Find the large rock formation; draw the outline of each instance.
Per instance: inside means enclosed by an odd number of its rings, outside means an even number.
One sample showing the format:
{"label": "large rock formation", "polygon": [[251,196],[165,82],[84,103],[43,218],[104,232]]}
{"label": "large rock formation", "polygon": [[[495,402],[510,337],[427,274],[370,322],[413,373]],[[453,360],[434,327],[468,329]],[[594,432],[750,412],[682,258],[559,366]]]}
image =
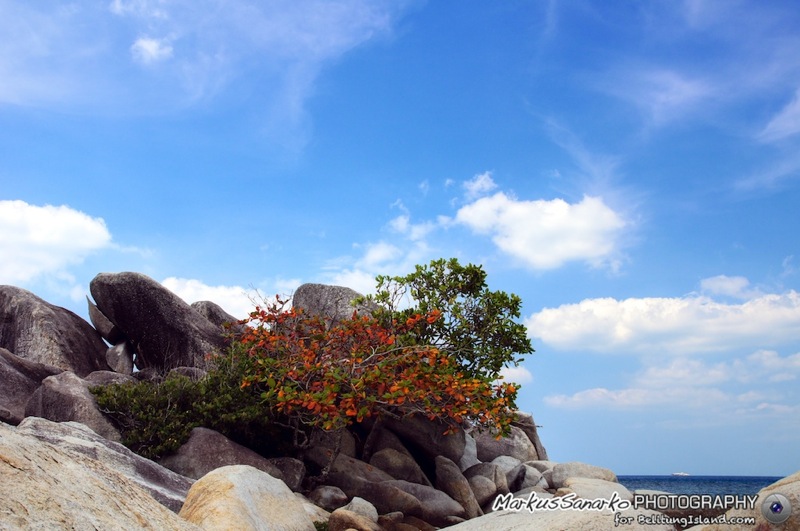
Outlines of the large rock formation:
{"label": "large rock formation", "polygon": [[221,329],[173,293],[154,280],[140,273],[100,273],[90,282],[90,290],[98,308],[106,318],[119,329],[133,346],[136,353],[136,365],[139,369],[154,368],[163,372],[175,367],[186,366],[201,367],[205,365],[206,356],[224,347],[224,340]]}
{"label": "large rock formation", "polygon": [[329,324],[335,324],[340,321],[351,317],[354,312],[368,313],[377,307],[366,303],[355,307],[352,302],[362,295],[348,287],[308,283],[299,286],[293,294],[292,303],[294,307],[302,309],[306,314],[322,316]]}
{"label": "large rock formation", "polygon": [[91,325],[69,310],[50,304],[26,290],[11,286],[0,286],[0,347],[4,348],[20,358],[52,366],[84,376],[94,371],[108,369],[105,359],[107,347],[97,332]]}
{"label": "large rock formation", "polygon": [[106,439],[117,442],[121,442],[121,436],[119,432],[105,416],[99,411],[94,397],[89,390],[89,383],[83,380],[73,373],[65,371],[59,374],[45,378],[40,386],[32,395],[26,406],[25,413],[26,417],[39,417],[58,422],[74,421],[84,424]]}
{"label": "large rock formation", "polygon": [[283,482],[262,471],[246,465],[220,467],[206,475],[195,483],[190,490],[185,503],[180,513],[181,517],[206,529],[237,529],[259,531],[314,531],[315,527],[303,507],[302,503]]}
{"label": "large rock formation", "polygon": [[192,481],[134,453],[122,445],[105,439],[86,426],[76,422],[58,423],[35,417],[27,417],[15,430],[16,434],[29,440],[37,440],[50,446],[69,453],[82,455],[102,463],[104,467],[113,470],[146,491],[157,501],[174,512],[179,511],[183,503]]}
{"label": "large rock formation", "polygon": [[550,486],[557,489],[564,486],[567,479],[573,477],[593,478],[613,482],[617,482],[617,477],[610,469],[578,462],[569,462],[567,463],[560,463],[555,465],[552,470],[552,477],[550,482]]}
{"label": "large rock formation", "polygon": [[16,425],[24,418],[26,404],[30,398],[45,378],[63,372],[58,368],[28,360],[16,356],[4,348],[0,348],[0,421]]}
{"label": "large rock formation", "polygon": [[[305,474],[291,474],[289,478],[284,476],[284,472],[270,460],[245,447],[234,442],[218,432],[205,428],[199,427],[193,429],[187,442],[183,444],[175,454],[163,458],[160,463],[171,470],[189,478],[198,479],[215,469],[231,465],[249,465],[298,488]],[[304,470],[302,462],[297,461],[298,465]]]}
{"label": "large rock formation", "polygon": [[539,459],[534,445],[525,432],[520,428],[512,425],[510,434],[506,437],[500,439],[496,439],[494,434],[487,431],[477,434],[473,434],[477,447],[477,455],[478,459],[484,462],[489,462],[500,456],[509,456],[517,458],[522,462]]}
{"label": "large rock formation", "polygon": [[[23,427],[14,428],[0,422],[0,529],[60,529],[179,530],[200,530],[159,503],[141,486],[110,466],[101,455],[74,450],[47,439],[35,437]],[[58,440],[63,438],[51,433]]]}

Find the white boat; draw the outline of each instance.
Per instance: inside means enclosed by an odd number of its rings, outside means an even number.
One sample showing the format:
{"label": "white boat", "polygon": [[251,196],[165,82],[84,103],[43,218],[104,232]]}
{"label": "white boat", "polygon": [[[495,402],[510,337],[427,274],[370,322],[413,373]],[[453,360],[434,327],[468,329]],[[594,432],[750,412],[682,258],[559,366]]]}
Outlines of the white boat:
{"label": "white boat", "polygon": [[677,472],[670,474],[673,476],[685,477],[690,476],[690,474],[685,472]]}

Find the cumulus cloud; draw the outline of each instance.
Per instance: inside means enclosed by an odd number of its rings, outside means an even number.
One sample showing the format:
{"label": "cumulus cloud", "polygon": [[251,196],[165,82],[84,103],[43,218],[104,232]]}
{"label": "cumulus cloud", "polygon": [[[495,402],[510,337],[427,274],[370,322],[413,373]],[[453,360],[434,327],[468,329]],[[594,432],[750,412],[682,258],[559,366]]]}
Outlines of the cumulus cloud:
{"label": "cumulus cloud", "polygon": [[455,218],[456,222],[466,225],[477,233],[490,235],[494,243],[504,252],[520,260],[530,268],[544,270],[557,268],[571,261],[585,261],[597,266],[610,261],[619,250],[618,236],[626,224],[622,217],[604,203],[601,198],[585,196],[579,203],[571,204],[561,199],[545,200],[518,200],[500,191],[491,196],[481,198],[459,209]]}
{"label": "cumulus cloud", "polygon": [[396,245],[381,240],[374,243],[353,245],[360,254],[355,257],[344,257],[331,262],[323,280],[335,284],[345,286],[365,294],[374,293],[376,287],[375,276],[380,275],[397,275],[406,274],[414,270],[415,265],[427,262],[431,254],[426,242],[422,240],[401,242]]}
{"label": "cumulus cloud", "polygon": [[750,283],[747,278],[739,276],[733,276],[720,275],[708,278],[701,280],[701,289],[705,292],[714,295],[720,295],[743,299],[750,299],[762,295],[759,290],[750,288]]}
{"label": "cumulus cloud", "polygon": [[776,141],[797,134],[800,130],[800,88],[795,94],[793,100],[786,105],[778,114],[774,116],[759,134],[758,138],[763,141],[768,142]]}
{"label": "cumulus cloud", "polygon": [[170,58],[173,54],[173,48],[167,39],[159,39],[147,37],[139,37],[131,47],[131,53],[134,59],[138,62],[147,65],[162,61]]}
{"label": "cumulus cloud", "polygon": [[463,183],[466,193],[466,199],[471,200],[484,195],[489,192],[497,188],[496,183],[492,180],[492,172],[488,171],[483,173],[475,175],[472,179],[468,180]]}
{"label": "cumulus cloud", "polygon": [[669,353],[673,354],[718,351],[743,347],[762,348],[800,340],[800,295],[793,290],[783,294],[765,294],[739,304],[728,304],[717,302],[705,296],[691,296],[679,298],[633,298],[622,300],[611,298],[587,299],[575,304],[567,304],[554,308],[546,308],[531,315],[526,322],[530,335],[539,339],[553,348],[592,351],[606,353]]}
{"label": "cumulus cloud", "polygon": [[503,378],[502,382],[515,383],[522,385],[530,383],[533,381],[533,375],[529,370],[522,365],[514,367],[505,367],[499,372]]}
{"label": "cumulus cloud", "polygon": [[2,200],[0,204],[0,257],[0,283],[24,283],[45,274],[63,276],[68,266],[80,263],[90,254],[111,245],[112,238],[103,219],[93,217],[67,206],[36,206],[17,200]]}
{"label": "cumulus cloud", "polygon": [[240,286],[210,286],[197,279],[190,279],[175,277],[169,277],[161,281],[162,285],[190,304],[199,301],[211,301],[223,308],[226,312],[239,319],[244,318],[252,311],[254,305],[251,299],[254,295],[253,290],[248,290]]}

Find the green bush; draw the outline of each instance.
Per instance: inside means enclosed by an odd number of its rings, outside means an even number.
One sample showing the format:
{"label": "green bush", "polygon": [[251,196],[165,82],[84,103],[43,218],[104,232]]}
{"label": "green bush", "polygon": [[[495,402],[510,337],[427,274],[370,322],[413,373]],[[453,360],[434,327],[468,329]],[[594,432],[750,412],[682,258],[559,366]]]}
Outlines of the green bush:
{"label": "green bush", "polygon": [[230,439],[267,457],[288,455],[292,449],[290,432],[280,425],[279,419],[263,406],[260,395],[252,389],[243,389],[241,385],[245,368],[249,362],[246,356],[240,356],[234,344],[227,352],[215,358],[206,376],[196,381],[182,375],[171,373],[161,380],[109,385],[91,388],[99,407],[113,422],[121,432],[123,444],[138,454],[151,459],[157,459],[175,452],[187,440],[192,429],[201,426],[218,431]]}

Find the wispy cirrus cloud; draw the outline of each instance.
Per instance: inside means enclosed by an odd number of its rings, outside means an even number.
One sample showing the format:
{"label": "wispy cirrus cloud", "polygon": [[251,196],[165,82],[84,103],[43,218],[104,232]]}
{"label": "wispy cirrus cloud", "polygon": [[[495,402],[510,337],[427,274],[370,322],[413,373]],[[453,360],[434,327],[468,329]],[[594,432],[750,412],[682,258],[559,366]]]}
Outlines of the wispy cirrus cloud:
{"label": "wispy cirrus cloud", "polygon": [[[65,5],[57,8],[26,3],[0,3],[0,102],[103,113],[109,110],[131,113],[168,111],[220,96],[229,86],[257,95],[265,121],[287,136],[292,132],[302,137],[306,122],[305,103],[313,93],[316,80],[325,66],[363,43],[391,34],[393,24],[406,3],[379,3],[357,0],[296,2],[235,0],[222,3],[211,1],[114,0],[109,3]],[[169,61],[170,68],[150,68]]]}
{"label": "wispy cirrus cloud", "polygon": [[795,94],[792,100],[775,115],[760,132],[756,137],[765,142],[774,142],[800,133],[800,89]]}
{"label": "wispy cirrus cloud", "polygon": [[747,410],[753,413],[762,414],[777,410],[796,409],[792,402],[795,398],[791,387],[779,387],[780,382],[791,382],[800,377],[800,353],[784,356],[773,350],[758,350],[748,355],[722,361],[709,362],[689,357],[682,357],[660,364],[649,365],[638,372],[627,387],[616,389],[598,387],[567,394],[548,395],[544,400],[551,407],[571,409],[624,409],[660,406],[683,411],[706,410],[711,407],[726,410],[732,415],[738,410]]}

